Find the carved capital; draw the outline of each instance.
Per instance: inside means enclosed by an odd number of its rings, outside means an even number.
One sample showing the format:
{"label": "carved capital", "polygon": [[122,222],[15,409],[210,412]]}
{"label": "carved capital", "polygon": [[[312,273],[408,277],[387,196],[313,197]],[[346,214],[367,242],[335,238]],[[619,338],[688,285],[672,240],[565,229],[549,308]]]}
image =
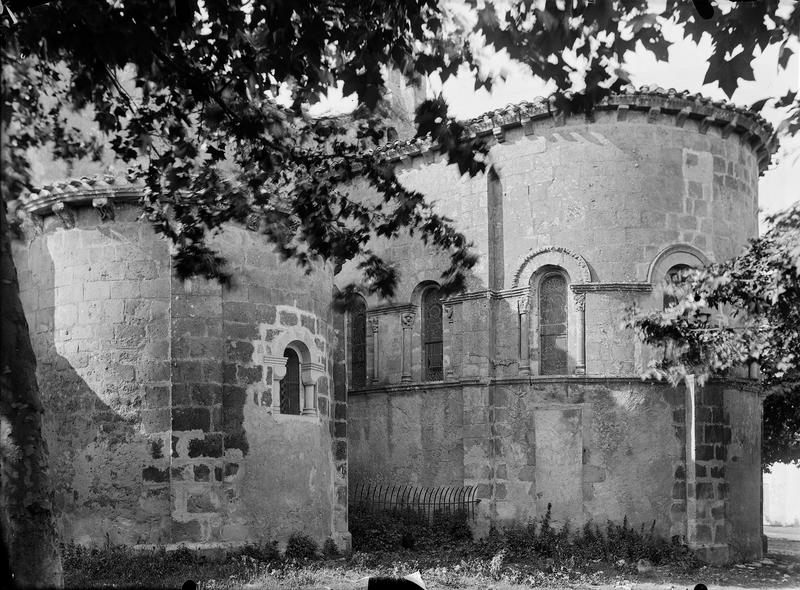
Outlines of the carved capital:
{"label": "carved capital", "polygon": [[370,327],[373,334],[377,333],[379,331],[380,321],[379,323],[379,318],[375,316],[368,318],[368,322]]}
{"label": "carved capital", "polygon": [[517,299],[517,304],[518,312],[520,315],[528,313],[529,309],[530,300],[528,295],[524,295]]}
{"label": "carved capital", "polygon": [[412,329],[415,319],[415,313],[411,312],[405,312],[401,314],[401,322],[403,329]]}
{"label": "carved capital", "polygon": [[325,376],[324,366],[318,363],[309,362],[301,364],[301,380],[304,385],[316,385],[318,379]]}
{"label": "carved capital", "polygon": [[443,307],[443,312],[449,323],[453,323],[453,314],[454,310],[453,305],[449,304],[444,304]]}
{"label": "carved capital", "polygon": [[265,366],[271,366],[273,370],[273,380],[281,381],[285,377],[287,369],[286,365],[288,360],[284,357],[278,357],[265,355],[262,359],[262,361]]}
{"label": "carved capital", "polygon": [[115,210],[113,205],[106,196],[92,199],[92,205],[98,212],[101,221],[105,221],[107,220],[111,221],[115,219]]}
{"label": "carved capital", "polygon": [[574,303],[576,311],[580,311],[581,312],[585,311],[585,306],[586,292],[579,292],[574,294]]}
{"label": "carved capital", "polygon": [[66,229],[71,229],[75,227],[75,216],[73,210],[63,202],[57,202],[52,205],[51,210],[61,221]]}

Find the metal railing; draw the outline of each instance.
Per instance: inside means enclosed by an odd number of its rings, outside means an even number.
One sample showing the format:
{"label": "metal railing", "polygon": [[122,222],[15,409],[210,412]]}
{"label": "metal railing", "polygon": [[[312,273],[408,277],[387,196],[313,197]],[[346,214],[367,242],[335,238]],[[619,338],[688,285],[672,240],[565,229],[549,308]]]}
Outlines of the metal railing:
{"label": "metal railing", "polygon": [[474,520],[476,506],[480,500],[476,498],[476,486],[459,486],[425,487],[408,485],[375,484],[367,482],[358,482],[350,488],[349,509],[365,512],[392,512],[432,521],[435,517],[451,514],[464,514],[467,518]]}

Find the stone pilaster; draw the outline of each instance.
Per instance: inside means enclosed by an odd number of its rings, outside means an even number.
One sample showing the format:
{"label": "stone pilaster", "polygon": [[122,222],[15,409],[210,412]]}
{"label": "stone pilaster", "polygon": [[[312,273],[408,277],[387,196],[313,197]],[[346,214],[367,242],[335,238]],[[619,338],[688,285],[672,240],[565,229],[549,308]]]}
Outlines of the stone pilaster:
{"label": "stone pilaster", "polygon": [[402,365],[401,382],[411,382],[412,344],[412,331],[416,314],[413,312],[405,312],[401,314],[402,336]]}
{"label": "stone pilaster", "polygon": [[379,383],[380,372],[379,368],[380,364],[380,349],[379,328],[380,324],[378,316],[373,316],[369,318],[368,323],[372,337],[372,383]]}
{"label": "stone pilaster", "polygon": [[577,339],[576,346],[576,357],[575,374],[580,375],[586,375],[585,346],[585,308],[586,292],[577,292],[573,294],[575,310]]}
{"label": "stone pilaster", "polygon": [[519,321],[519,356],[520,360],[519,367],[519,371],[521,375],[530,375],[530,344],[529,340],[530,336],[529,311],[530,303],[529,297],[526,295],[519,298],[517,302]]}
{"label": "stone pilaster", "polygon": [[453,345],[454,337],[454,305],[445,303],[443,306],[443,351],[444,381],[451,381],[455,380],[454,360],[453,357],[454,349]]}

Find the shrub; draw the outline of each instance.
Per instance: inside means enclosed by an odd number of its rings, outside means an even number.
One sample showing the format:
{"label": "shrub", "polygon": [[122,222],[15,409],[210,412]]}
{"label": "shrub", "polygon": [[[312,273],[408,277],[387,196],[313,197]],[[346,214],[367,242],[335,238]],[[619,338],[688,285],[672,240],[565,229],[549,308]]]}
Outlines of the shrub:
{"label": "shrub", "polygon": [[425,550],[471,540],[472,536],[466,512],[435,512],[430,519],[425,515],[406,510],[396,510],[384,512],[371,512],[356,508],[352,508],[350,514],[350,530],[353,541],[353,549],[357,551],[392,551],[402,549]]}
{"label": "shrub", "polygon": [[327,538],[323,545],[322,552],[325,557],[330,558],[334,558],[339,556],[340,554],[338,547],[333,539]]}
{"label": "shrub", "polygon": [[285,559],[292,559],[296,560],[311,559],[318,557],[319,549],[318,544],[307,535],[298,532],[293,534],[289,537],[284,555]]}
{"label": "shrub", "polygon": [[627,563],[634,563],[640,559],[646,559],[657,565],[669,562],[692,566],[698,564],[690,550],[675,539],[671,543],[656,534],[654,521],[647,531],[643,523],[638,529],[631,526],[625,516],[621,525],[608,521],[603,532],[597,524],[587,522],[579,532],[572,532],[567,522],[558,530],[552,527],[551,505],[538,522],[534,521],[527,524],[508,527],[501,532],[493,528],[487,537],[475,544],[479,556],[489,560],[501,550],[506,550],[506,558],[522,559],[543,558],[553,562],[582,561],[586,563],[598,560],[614,562],[623,558]]}
{"label": "shrub", "polygon": [[280,553],[277,547],[277,541],[265,542],[248,544],[242,547],[237,551],[235,556],[246,556],[261,562],[275,562],[280,560]]}

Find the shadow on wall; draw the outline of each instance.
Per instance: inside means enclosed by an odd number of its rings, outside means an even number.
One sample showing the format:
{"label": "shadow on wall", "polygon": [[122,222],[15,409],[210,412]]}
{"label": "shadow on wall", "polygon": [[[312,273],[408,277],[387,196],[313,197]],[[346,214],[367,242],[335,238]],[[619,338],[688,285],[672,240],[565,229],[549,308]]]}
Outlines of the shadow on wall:
{"label": "shadow on wall", "polygon": [[[167,436],[148,437],[144,432],[155,429],[146,411],[149,393],[137,380],[135,361],[139,352],[134,348],[120,348],[115,341],[123,334],[121,324],[112,324],[103,313],[107,300],[93,300],[92,286],[80,276],[68,279],[72,270],[56,263],[53,236],[65,231],[40,235],[28,247],[27,292],[22,295],[37,362],[37,378],[45,410],[43,427],[49,450],[49,462],[54,491],[54,507],[62,539],[83,544],[165,542],[169,540],[169,444]],[[154,473],[152,485],[143,485],[145,459],[148,464],[161,460],[166,468]],[[156,429],[169,430],[168,411]],[[74,293],[83,293],[83,297],[74,297]]]}

